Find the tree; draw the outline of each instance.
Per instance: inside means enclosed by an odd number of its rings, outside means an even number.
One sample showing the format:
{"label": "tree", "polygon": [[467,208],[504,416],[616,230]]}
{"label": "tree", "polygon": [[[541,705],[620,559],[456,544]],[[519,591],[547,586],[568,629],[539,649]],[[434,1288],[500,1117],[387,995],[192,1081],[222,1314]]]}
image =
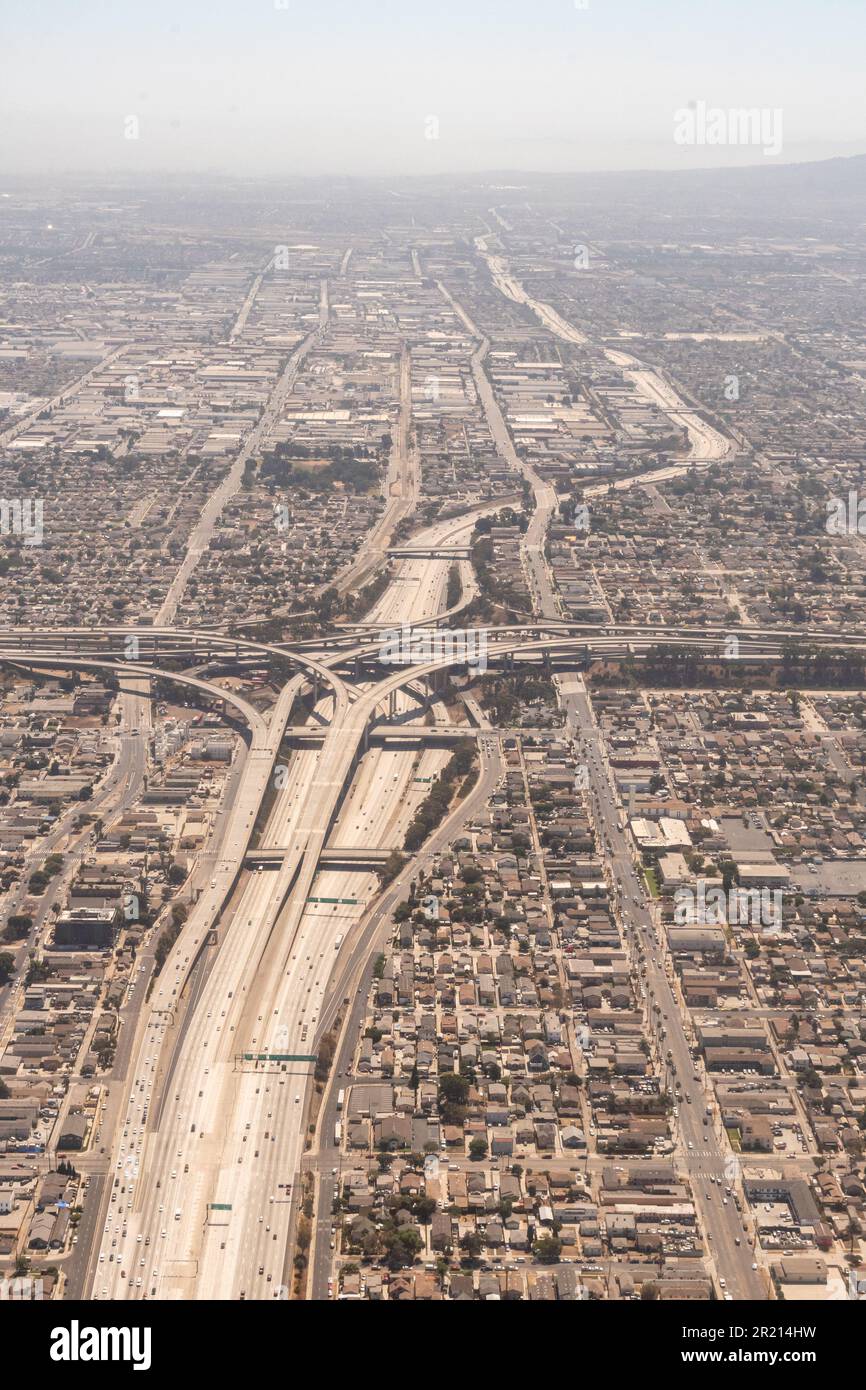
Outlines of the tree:
{"label": "tree", "polygon": [[315,1069],[315,1075],[318,1080],[325,1081],[329,1075],[336,1049],[336,1040],[333,1032],[324,1034],[320,1042]]}
{"label": "tree", "polygon": [[424,1196],[417,1196],[412,1203],[411,1210],[414,1217],[422,1224],[428,1224],[433,1214],[436,1210],[436,1203],[434,1199]]}
{"label": "tree", "polygon": [[28,935],[33,925],[33,920],[31,916],[26,914],[11,914],[8,920],[7,928],[4,932],[4,940],[18,940]]}
{"label": "tree", "polygon": [[476,1136],[470,1142],[469,1148],[470,1156],[474,1159],[481,1159],[487,1154],[488,1146],[487,1139],[481,1136]]}
{"label": "tree", "polygon": [[439,1096],[447,1105],[465,1105],[468,1099],[469,1091],[469,1082],[466,1077],[453,1073],[446,1072],[440,1075],[439,1082]]}
{"label": "tree", "polygon": [[0,955],[0,985],[6,984],[11,977],[14,970],[15,963],[14,958],[9,952],[2,952]]}
{"label": "tree", "polygon": [[559,1262],[562,1247],[562,1243],[556,1236],[544,1236],[533,1245],[533,1255],[541,1264],[554,1264]]}
{"label": "tree", "polygon": [[483,1244],[480,1236],[475,1232],[468,1232],[462,1236],[460,1243],[460,1248],[463,1253],[464,1257],[467,1261],[475,1261],[481,1258],[483,1248]]}
{"label": "tree", "polygon": [[383,887],[389,884],[399,875],[406,862],[402,854],[395,849],[391,853],[379,872]]}
{"label": "tree", "polygon": [[423,1247],[423,1241],[417,1229],[411,1226],[405,1226],[398,1231],[384,1235],[385,1243],[389,1248],[387,1263],[392,1270],[398,1270],[412,1264],[416,1256]]}

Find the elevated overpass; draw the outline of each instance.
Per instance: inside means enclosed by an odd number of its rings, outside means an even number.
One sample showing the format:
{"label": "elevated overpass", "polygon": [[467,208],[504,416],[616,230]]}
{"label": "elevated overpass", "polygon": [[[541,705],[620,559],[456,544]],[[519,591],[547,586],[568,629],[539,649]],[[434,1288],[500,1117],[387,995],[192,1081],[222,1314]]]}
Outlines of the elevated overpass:
{"label": "elevated overpass", "polygon": [[[365,740],[366,745],[373,745],[433,747],[452,747],[466,738],[477,738],[479,731],[474,725],[450,725],[384,724],[372,722],[368,725]],[[320,747],[325,741],[329,726],[291,726],[286,729],[285,740],[293,746],[304,747]]]}
{"label": "elevated overpass", "polygon": [[[360,870],[376,869],[385,866],[393,850],[366,847],[327,847],[319,853],[319,863],[322,867],[333,868],[356,868]],[[291,852],[286,848],[272,847],[248,851],[244,861],[245,867],[253,868],[274,869],[281,867],[286,857]]]}
{"label": "elevated overpass", "polygon": [[393,546],[387,550],[387,554],[390,558],[413,559],[458,559],[467,560],[471,558],[471,548],[467,545],[425,545],[415,546],[411,544]]}
{"label": "elevated overpass", "polygon": [[188,664],[202,664],[207,661],[259,657],[264,665],[279,660],[297,668],[312,681],[316,695],[320,683],[330,687],[338,699],[349,699],[343,683],[326,662],[303,651],[206,630],[140,625],[101,625],[47,628],[8,627],[0,630],[0,648],[4,653],[10,650],[29,651],[38,650],[97,658],[106,657],[133,664],[150,661],[155,665],[162,659],[183,660]]}
{"label": "elevated overpass", "polygon": [[0,649],[0,664],[49,669],[68,667],[85,670],[106,671],[134,680],[151,679],[165,681],[204,693],[212,700],[232,710],[248,728],[254,741],[264,742],[269,722],[247,701],[235,692],[191,674],[175,672],[138,661],[131,663],[105,658],[84,657],[68,651],[58,652],[33,650],[11,651]]}

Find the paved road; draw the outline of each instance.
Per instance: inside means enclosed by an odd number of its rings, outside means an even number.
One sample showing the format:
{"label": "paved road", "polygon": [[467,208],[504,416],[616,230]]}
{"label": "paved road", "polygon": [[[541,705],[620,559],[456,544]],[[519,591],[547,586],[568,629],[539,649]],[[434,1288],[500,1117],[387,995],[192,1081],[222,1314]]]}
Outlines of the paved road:
{"label": "paved road", "polygon": [[307,1297],[316,1300],[327,1299],[331,1259],[331,1210],[339,1181],[340,1151],[334,1142],[338,1093],[345,1086],[364,1019],[373,978],[373,966],[378,949],[382,948],[391,934],[391,915],[397,904],[407,896],[410,881],[417,876],[419,868],[440,853],[483,810],[505,773],[499,738],[492,734],[479,740],[480,774],[470,794],[430,837],[421,856],[412,859],[385,892],[353,941],[351,950],[344,955],[338,975],[334,979],[321,1024],[326,1032],[347,997],[352,1002],[342,1024],[341,1039],[334,1061],[318,1124],[319,1144],[307,1163],[318,1172],[314,1237],[310,1252]]}
{"label": "paved road", "polygon": [[[760,1273],[752,1270],[753,1254],[731,1192],[725,1205],[726,1190],[734,1186],[730,1152],[721,1134],[721,1125],[711,1088],[702,1082],[703,1069],[694,1062],[687,1036],[688,1023],[673,992],[665,965],[665,954],[633,859],[626,829],[619,829],[621,816],[604,759],[604,742],[593,718],[587,693],[578,679],[563,681],[563,702],[570,731],[578,742],[578,762],[587,768],[594,817],[619,894],[623,920],[633,956],[641,948],[646,964],[647,1003],[651,1020],[658,1005],[656,1043],[662,1065],[669,1049],[671,1056],[665,1072],[671,1087],[678,1081],[682,1088],[678,1120],[681,1147],[679,1157],[689,1174],[701,1226],[707,1234],[709,1249],[722,1287],[736,1299],[761,1299],[767,1296]],[[712,1104],[711,1123],[703,1125],[707,1104]],[[721,1185],[710,1181],[711,1177],[721,1179]]]}
{"label": "paved road", "polygon": [[[132,1206],[106,1230],[94,1288],[109,1297],[270,1297],[282,1283],[290,1207],[281,1195],[300,1169],[310,1077],[309,1067],[244,1064],[243,1053],[310,1052],[334,963],[335,928],[352,922],[363,910],[358,871],[318,871],[320,852],[332,832],[336,843],[398,844],[429,780],[448,755],[441,750],[373,749],[355,771],[355,758],[368,721],[393,691],[401,709],[412,699],[400,690],[408,675],[402,669],[376,687],[362,688],[353,704],[341,684],[325,698],[330,720],[321,749],[301,749],[292,759],[264,841],[284,850],[281,868],[244,877],[232,919],[222,927],[219,952],[184,1016],[183,1047],[178,1047],[173,1015],[184,992],[194,990],[189,974],[202,938],[201,913],[191,933],[189,922],[162,973],[138,1047],[127,1104],[112,1159],[113,1170],[133,1153],[141,1163]],[[448,563],[409,561],[395,588],[400,598],[386,608],[395,620],[427,617],[443,607]],[[171,1082],[165,1087],[166,1058],[170,1058]]]}
{"label": "paved road", "polygon": [[[682,461],[648,472],[613,482],[592,485],[584,490],[589,497],[607,493],[611,486],[616,491],[674,478],[694,467],[702,468],[731,456],[735,448],[734,442],[705,421],[699,412],[685,402],[672,385],[660,372],[631,355],[616,349],[602,349],[608,360],[622,372],[637,394],[667,415],[673,423],[686,431],[689,443],[688,454]],[[485,237],[476,237],[476,246],[486,260],[493,282],[503,295],[515,302],[530,308],[545,328],[562,341],[584,346],[589,340],[563,318],[555,308],[532,297],[510,269],[505,256],[491,254]]]}
{"label": "paved road", "polygon": [[[29,896],[27,886],[30,875],[55,851],[65,855],[64,870],[51,881],[43,894],[35,899],[36,907],[31,930],[20,946],[10,948],[15,960],[15,970],[9,985],[0,991],[0,1050],[18,1005],[17,1000],[28,965],[30,953],[35,949],[50,915],[52,905],[64,896],[70,879],[90,850],[93,840],[93,830],[73,831],[73,823],[82,812],[109,824],[124,814],[138,797],[142,786],[146,763],[145,748],[149,725],[149,711],[142,716],[137,698],[131,694],[120,695],[115,705],[121,716],[121,725],[112,737],[116,739],[115,758],[91,801],[77,804],[63,815],[27,856],[19,884],[5,896],[0,911],[0,924],[5,924]],[[131,729],[140,727],[140,735],[132,736]]]}
{"label": "paved road", "polygon": [[240,489],[247,461],[254,455],[279,417],[283,405],[293,389],[297,375],[304,358],[314,344],[321,340],[322,324],[310,332],[292,353],[272,389],[260,418],[243,443],[223,481],[208,498],[188,539],[185,554],[154,622],[156,627],[173,623],[180,607],[189,579],[209,546],[223,509]]}
{"label": "paved road", "polygon": [[[274,1050],[276,1034],[299,1051],[339,1004],[347,973],[369,959],[371,942],[395,898],[380,904],[372,921],[346,933],[350,945],[331,957],[334,915],[319,909],[351,896],[346,873],[319,872],[319,855],[342,810],[346,843],[362,831],[374,844],[403,828],[409,801],[404,795],[407,753],[379,750],[354,777],[356,753],[370,717],[391,693],[405,702],[403,670],[350,698],[338,685],[323,748],[299,752],[271,822],[286,857],[274,875],[261,872],[244,878],[214,961],[203,967],[204,933],[225,907],[277,747],[287,709],[274,715],[266,732],[255,728],[249,768],[230,819],[224,856],[162,972],[149,1017],[142,1021],[133,1051],[135,1062],[109,1173],[141,1155],[140,1176],[124,1222],[116,1218],[106,1234],[127,1245],[119,1261],[104,1248],[94,1284],[112,1296],[238,1296],[269,1297],[264,1275],[286,1267],[288,1205],[277,1200],[278,1173],[296,1174],[302,1151],[309,1074],[249,1068],[238,1061],[241,1051]],[[559,616],[543,552],[546,525],[556,506],[555,493],[516,454],[483,367],[488,343],[481,338],[472,365],[497,447],[534,488],[536,507],[522,548],[530,586],[543,617]],[[228,477],[205,506],[157,622],[171,623],[196,562],[207,547],[223,506],[239,485],[244,463],[276,418],[304,351],[313,343],[318,329],[297,350],[270,397],[265,413],[237,458]],[[441,609],[447,561],[412,561],[400,572],[403,594],[388,591],[379,604],[379,621],[418,621]],[[408,353],[403,354],[395,485],[398,507],[412,509],[414,486],[409,454]],[[476,804],[488,797],[495,741],[479,740],[485,766]],[[574,331],[548,306],[539,306],[550,330],[577,342]],[[221,1197],[239,1218],[217,1226],[208,1212]],[[187,1004],[179,1030],[173,1017],[186,990]],[[337,962],[336,988],[328,987]]]}
{"label": "paved road", "polygon": [[520,543],[521,558],[535,612],[546,618],[560,618],[561,614],[544,555],[544,546],[550,519],[557,509],[557,496],[554,487],[541,479],[532,466],[517,453],[484,365],[491,344],[475,324],[467,312],[442,282],[437,282],[440,291],[478,343],[471,359],[472,372],[491,435],[498,452],[505,462],[528,482],[533,492],[534,507],[528,528]]}
{"label": "paved road", "polygon": [[389,465],[384,483],[385,510],[364,541],[357,555],[347,568],[325,587],[334,587],[342,594],[361,587],[384,567],[386,553],[397,525],[415,509],[420,488],[420,458],[412,440],[411,421],[411,356],[405,341],[401,347],[399,378],[399,409]]}

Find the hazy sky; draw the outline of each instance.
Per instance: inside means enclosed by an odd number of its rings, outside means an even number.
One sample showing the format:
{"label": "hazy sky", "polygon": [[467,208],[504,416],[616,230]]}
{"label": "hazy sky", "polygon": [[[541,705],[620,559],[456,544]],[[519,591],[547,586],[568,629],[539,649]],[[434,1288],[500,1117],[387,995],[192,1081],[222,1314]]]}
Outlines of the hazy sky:
{"label": "hazy sky", "polygon": [[760,148],[675,144],[674,111],[693,103],[783,110],[783,161],[866,152],[863,62],[866,45],[866,0],[587,0],[479,0],[85,0],[0,0],[0,171],[219,171],[271,175],[302,173],[408,174],[495,168],[561,170],[685,167],[764,161]]}

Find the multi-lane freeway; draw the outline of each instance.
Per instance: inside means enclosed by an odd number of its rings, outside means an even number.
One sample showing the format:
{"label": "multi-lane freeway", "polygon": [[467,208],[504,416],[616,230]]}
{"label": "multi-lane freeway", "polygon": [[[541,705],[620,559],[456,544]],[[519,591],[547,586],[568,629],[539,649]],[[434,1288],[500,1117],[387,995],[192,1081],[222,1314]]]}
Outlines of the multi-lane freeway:
{"label": "multi-lane freeway", "polygon": [[[298,667],[266,717],[212,680],[175,671],[166,676],[231,705],[247,727],[248,749],[221,818],[218,856],[142,1010],[132,1017],[118,1055],[129,1065],[102,1120],[107,1166],[96,1182],[86,1221],[97,1237],[79,1262],[81,1285],[96,1298],[269,1298],[282,1294],[308,1132],[312,1071],[309,1058],[346,997],[353,1000],[337,1061],[338,1072],[348,1064],[373,943],[387,926],[387,912],[417,866],[410,864],[383,898],[368,866],[324,867],[323,849],[399,849],[411,818],[449,754],[409,739],[394,746],[366,746],[372,720],[427,719],[425,679],[454,661],[440,656],[409,670],[356,670],[353,685],[332,670],[377,652],[375,632],[391,625],[433,623],[445,612],[452,549],[466,543],[479,510],[414,536],[420,554],[402,559],[357,633],[292,652],[212,634],[182,634],[193,649],[200,639],[215,652],[266,652]],[[643,951],[651,1016],[665,1025],[664,1049],[688,1102],[678,1108],[683,1149],[720,1282],[737,1297],[761,1297],[764,1291],[744,1252],[736,1207],[709,1178],[724,1172],[723,1150],[713,1125],[703,1125],[703,1093],[647,905],[617,817],[585,691],[573,688],[564,698],[574,730],[588,751],[594,806],[635,948]],[[583,650],[640,652],[663,640],[717,653],[727,633],[581,629],[562,623],[543,548],[557,496],[517,455],[483,364],[489,343],[454,299],[450,300],[477,342],[471,366],[496,448],[533,490],[535,507],[522,547],[524,570],[542,628],[488,634],[494,651],[528,659]],[[156,643],[175,661],[182,649],[172,625],[187,583],[249,458],[278,412],[317,330],[296,350],[273,389],[265,413],[193,530],[175,581],[135,665],[100,647],[106,635],[87,630],[4,634],[0,658],[50,669],[55,664],[118,670],[134,681],[129,716],[140,720],[149,678],[161,673]],[[389,475],[386,519],[377,532],[372,565],[360,564],[344,578],[355,585],[381,565],[392,526],[416,504],[418,484],[409,430],[410,362],[404,349],[401,365],[401,408]],[[681,423],[690,437],[690,465],[724,456],[730,447],[655,374],[632,358],[619,363],[640,392]],[[579,344],[584,338],[550,306],[533,300],[486,243],[479,246],[501,291],[532,309],[555,336]],[[319,744],[300,742],[284,765],[277,763],[285,731],[301,693],[312,693],[307,722],[322,730]],[[500,770],[496,737],[479,735],[481,775],[468,812],[490,794]],[[334,1094],[329,1089],[315,1162],[324,1171],[319,1199],[327,1201]],[[256,820],[269,788],[276,790],[260,840],[274,867],[246,865]],[[776,654],[785,634],[749,628],[743,635],[744,654]],[[320,1237],[314,1249],[313,1294],[319,1297],[326,1261]],[[462,814],[459,807],[427,846],[427,854],[445,842]],[[472,579],[465,560],[460,562],[466,598]],[[443,704],[431,704],[434,720],[449,720]],[[327,296],[323,295],[320,326],[328,317]]]}
{"label": "multi-lane freeway", "polygon": [[[311,720],[325,725],[322,747],[301,747],[292,755],[264,832],[263,847],[281,851],[279,867],[243,873],[233,893],[218,868],[162,970],[136,1045],[127,1096],[112,1154],[100,1245],[89,1274],[95,1297],[267,1297],[281,1290],[293,1203],[304,1143],[312,1067],[304,1063],[256,1062],[256,1056],[313,1053],[321,1028],[321,1014],[342,939],[349,939],[378,887],[369,870],[319,869],[323,845],[400,847],[410,818],[448,755],[447,750],[396,746],[358,752],[371,717],[395,698],[397,718],[410,714],[416,698],[402,689],[414,676],[402,668],[377,686],[361,683],[350,701],[341,682],[319,701]],[[444,605],[449,561],[434,556],[403,561],[370,618],[394,624],[433,617]],[[191,975],[219,903],[219,945],[207,970]],[[274,754],[290,708],[288,697],[268,723],[268,755]],[[259,785],[238,797],[237,821],[248,835]],[[434,551],[444,532],[439,526],[424,539]],[[238,855],[227,849],[225,873],[234,871]]]}

